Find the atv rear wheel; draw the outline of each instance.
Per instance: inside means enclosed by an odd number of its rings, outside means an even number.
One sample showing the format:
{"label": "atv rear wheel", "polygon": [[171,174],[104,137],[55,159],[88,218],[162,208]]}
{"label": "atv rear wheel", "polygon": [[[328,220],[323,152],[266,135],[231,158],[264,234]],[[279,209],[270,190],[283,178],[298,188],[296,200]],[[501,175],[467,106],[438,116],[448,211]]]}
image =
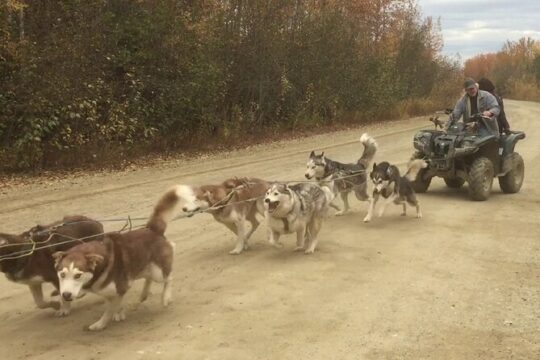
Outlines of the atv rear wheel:
{"label": "atv rear wheel", "polygon": [[498,178],[501,190],[505,193],[515,193],[519,192],[523,182],[524,178],[524,163],[523,159],[520,154],[515,152],[510,154],[505,158],[503,168],[510,167],[510,169],[505,175]]}
{"label": "atv rear wheel", "polygon": [[418,174],[416,179],[411,184],[413,188],[416,193],[425,193],[428,189],[430,185],[432,177],[426,177],[427,169],[421,169]]}
{"label": "atv rear wheel", "polygon": [[465,182],[464,179],[457,177],[453,178],[444,178],[444,180],[446,184],[449,188],[461,188]]}
{"label": "atv rear wheel", "polygon": [[482,201],[487,200],[491,192],[493,182],[494,172],[494,168],[492,162],[487,158],[483,157],[479,157],[473,162],[469,172],[469,192],[472,199],[478,201]]}

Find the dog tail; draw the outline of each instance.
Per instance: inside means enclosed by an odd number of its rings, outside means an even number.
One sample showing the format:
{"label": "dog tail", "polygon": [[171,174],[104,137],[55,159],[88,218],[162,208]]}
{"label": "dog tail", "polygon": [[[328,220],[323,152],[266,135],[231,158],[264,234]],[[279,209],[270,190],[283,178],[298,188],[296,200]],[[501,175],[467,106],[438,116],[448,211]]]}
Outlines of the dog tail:
{"label": "dog tail", "polygon": [[406,172],[405,176],[410,182],[415,181],[418,174],[421,170],[422,169],[427,167],[427,162],[421,159],[417,159],[410,162],[409,161],[407,173]]}
{"label": "dog tail", "polygon": [[145,226],[153,231],[159,234],[163,235],[166,229],[168,223],[171,219],[175,207],[180,199],[179,192],[180,191],[179,186],[174,186],[162,195],[155,207],[150,218]]}
{"label": "dog tail", "polygon": [[358,161],[358,163],[363,165],[366,168],[368,168],[370,163],[373,161],[376,152],[378,148],[378,144],[374,138],[366,133],[361,135],[360,140],[364,147],[363,153],[361,157]]}

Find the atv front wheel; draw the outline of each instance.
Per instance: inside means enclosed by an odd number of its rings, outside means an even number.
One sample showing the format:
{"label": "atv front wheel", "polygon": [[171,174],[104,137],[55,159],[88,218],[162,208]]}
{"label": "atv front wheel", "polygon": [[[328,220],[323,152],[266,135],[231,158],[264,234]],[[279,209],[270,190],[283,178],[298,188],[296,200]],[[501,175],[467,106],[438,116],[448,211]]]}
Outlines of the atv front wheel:
{"label": "atv front wheel", "polygon": [[426,176],[427,170],[428,169],[421,169],[418,174],[416,179],[411,184],[413,188],[416,193],[425,193],[428,189],[430,185],[432,178]]}
{"label": "atv front wheel", "polygon": [[519,192],[523,182],[524,178],[524,163],[523,159],[520,154],[514,152],[506,157],[504,161],[503,168],[511,167],[510,170],[505,175],[498,178],[501,190],[505,193],[515,193]]}
{"label": "atv front wheel", "polygon": [[492,162],[487,158],[483,157],[479,157],[473,162],[469,172],[469,192],[472,199],[478,201],[482,201],[487,200],[491,192],[493,182],[494,172],[494,168]]}
{"label": "atv front wheel", "polygon": [[446,184],[449,188],[461,188],[465,182],[464,179],[457,177],[453,178],[444,178],[444,180]]}

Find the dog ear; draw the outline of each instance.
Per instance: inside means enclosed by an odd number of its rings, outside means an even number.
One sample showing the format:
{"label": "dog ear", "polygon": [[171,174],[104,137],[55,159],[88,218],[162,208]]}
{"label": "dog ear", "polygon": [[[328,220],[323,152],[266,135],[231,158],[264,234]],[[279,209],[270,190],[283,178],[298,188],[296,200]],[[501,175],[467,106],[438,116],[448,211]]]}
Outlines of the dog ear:
{"label": "dog ear", "polygon": [[46,227],[38,224],[39,225],[36,225],[26,232],[28,235],[28,237],[31,237],[35,235],[39,235],[39,233],[46,229]]}
{"label": "dog ear", "polygon": [[43,231],[47,228],[43,225],[37,224],[29,230],[30,235],[33,235]]}
{"label": "dog ear", "polygon": [[54,266],[57,267],[60,262],[67,253],[68,252],[62,251],[58,251],[54,253],[53,252],[52,256],[55,262]]}
{"label": "dog ear", "polygon": [[293,190],[290,187],[288,183],[286,185],[285,183],[284,189],[291,197],[292,195]]}
{"label": "dog ear", "polygon": [[103,262],[104,261],[104,257],[98,254],[88,254],[85,256],[89,264],[89,267],[91,271],[94,271],[97,265]]}
{"label": "dog ear", "polygon": [[323,151],[320,156],[323,157],[324,157],[324,151]]}
{"label": "dog ear", "polygon": [[396,170],[394,166],[388,166],[387,170],[386,171],[387,174],[389,178],[393,178],[396,172]]}
{"label": "dog ear", "polygon": [[313,151],[312,150],[309,157],[312,158],[316,157],[315,156],[315,152]]}
{"label": "dog ear", "polygon": [[373,171],[377,170],[376,169],[377,164],[374,162],[373,165]]}
{"label": "dog ear", "polygon": [[214,204],[215,200],[214,202],[215,198],[213,192],[210,190],[208,190],[204,192],[203,197],[205,199],[210,203],[208,204]]}

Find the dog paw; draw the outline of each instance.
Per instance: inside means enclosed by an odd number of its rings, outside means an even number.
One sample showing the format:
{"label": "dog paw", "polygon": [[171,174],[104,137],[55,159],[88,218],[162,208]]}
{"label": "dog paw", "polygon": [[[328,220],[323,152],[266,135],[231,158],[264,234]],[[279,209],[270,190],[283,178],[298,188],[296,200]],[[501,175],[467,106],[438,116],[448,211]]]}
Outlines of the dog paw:
{"label": "dog paw", "polygon": [[150,292],[146,293],[141,294],[140,299],[139,297],[139,302],[142,303],[146,301],[150,295]]}
{"label": "dog paw", "polygon": [[56,317],[65,317],[69,315],[70,313],[70,309],[60,309],[56,311],[55,314]]}
{"label": "dog paw", "polygon": [[100,331],[106,328],[106,325],[101,322],[102,321],[98,321],[95,323],[85,327],[84,330],[89,331]]}
{"label": "dog paw", "polygon": [[295,247],[293,251],[295,252],[304,251],[305,249],[305,247],[303,246],[299,246]]}
{"label": "dog paw", "polygon": [[122,321],[126,319],[126,317],[124,309],[121,309],[121,310],[113,315],[113,320],[117,322],[118,322]]}
{"label": "dog paw", "polygon": [[242,249],[238,249],[236,248],[232,250],[228,253],[232,255],[237,255],[241,253],[244,250]]}
{"label": "dog paw", "polygon": [[163,307],[168,307],[172,302],[172,296],[167,296],[162,299],[162,303]]}
{"label": "dog paw", "polygon": [[400,216],[407,216],[406,213],[401,213]]}
{"label": "dog paw", "polygon": [[282,248],[283,246],[283,244],[279,242],[272,242],[270,243],[273,247],[278,248]]}
{"label": "dog paw", "polygon": [[310,248],[308,249],[307,249],[303,252],[306,254],[313,254],[315,250],[315,249]]}
{"label": "dog paw", "polygon": [[415,216],[419,219],[422,218],[422,214],[420,213],[419,213]]}
{"label": "dog paw", "polygon": [[339,210],[341,211],[337,211],[335,214],[335,216],[342,216],[347,212],[343,210]]}
{"label": "dog paw", "polygon": [[44,308],[49,307],[47,308],[51,308],[55,310],[59,310],[61,307],[60,302],[56,301],[49,301],[46,306],[42,307]]}
{"label": "dog paw", "polygon": [[367,215],[363,220],[363,222],[367,223],[371,221],[371,216]]}

